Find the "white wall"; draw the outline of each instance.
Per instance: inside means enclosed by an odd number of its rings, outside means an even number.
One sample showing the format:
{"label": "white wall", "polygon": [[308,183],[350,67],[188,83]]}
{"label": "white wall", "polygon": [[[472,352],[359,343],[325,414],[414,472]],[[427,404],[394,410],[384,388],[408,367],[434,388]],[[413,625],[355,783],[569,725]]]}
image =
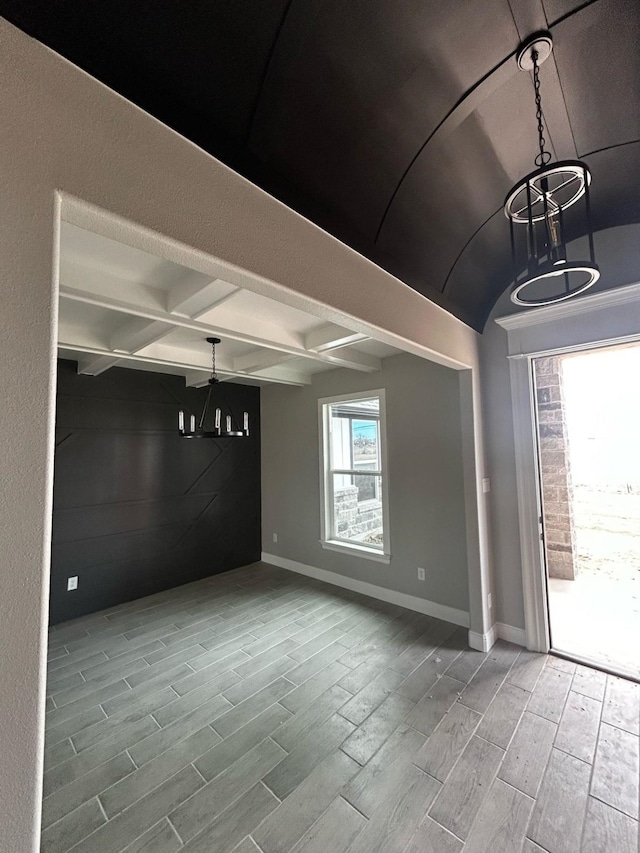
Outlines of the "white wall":
{"label": "white wall", "polygon": [[[446,365],[476,369],[478,335],[447,313],[291,211],[6,22],[0,20],[0,153],[3,179],[0,212],[0,279],[2,290],[2,333],[0,337],[0,428],[3,443],[0,458],[0,528],[2,532],[0,654],[0,850],[10,853],[33,853],[38,849],[53,451],[57,203],[66,219],[179,263],[216,274],[216,258],[222,259],[240,284],[305,309],[313,299],[322,318],[340,322],[345,312],[359,329]],[[477,565],[470,604],[472,627],[486,631],[486,610],[482,600],[489,574],[484,525],[484,504],[475,491],[483,472],[480,438],[479,398],[473,397],[473,432],[466,443],[476,449],[465,473],[465,501],[472,512],[470,561]]]}
{"label": "white wall", "polygon": [[[483,406],[485,413],[486,468],[491,480],[491,491],[488,496],[494,587],[494,605],[496,621],[524,629],[524,619],[514,439],[509,363],[507,357],[507,333],[495,323],[492,314],[482,338],[482,370]],[[508,306],[501,299],[498,316],[511,313]]]}
{"label": "white wall", "polygon": [[[517,488],[513,415],[507,332],[495,323],[495,318],[518,313],[531,314],[531,309],[516,309],[506,292],[497,303],[485,328],[481,341],[482,383],[486,447],[486,466],[491,478],[489,508],[496,605],[496,621],[520,628],[525,628]],[[521,329],[516,333],[520,352],[528,353],[581,344],[589,341],[614,340],[618,337],[640,333],[640,302],[623,304],[614,310],[593,312],[553,320],[553,309],[546,309],[549,319]],[[596,257],[603,274],[597,286],[583,296],[584,300],[596,293],[606,293],[640,281],[640,225],[631,225],[601,232],[595,235]]]}
{"label": "white wall", "polygon": [[[302,388],[273,386],[262,389],[261,407],[263,512],[262,514],[264,552],[467,612],[469,607],[459,373],[411,355],[400,355],[384,359],[382,370],[368,375],[342,369],[316,374],[312,385]],[[322,548],[320,542],[320,471],[318,421],[319,398],[385,388],[388,464],[389,524],[391,556],[390,565]],[[426,582],[417,581],[417,566],[426,568]],[[272,541],[272,533],[278,533],[278,543]]]}

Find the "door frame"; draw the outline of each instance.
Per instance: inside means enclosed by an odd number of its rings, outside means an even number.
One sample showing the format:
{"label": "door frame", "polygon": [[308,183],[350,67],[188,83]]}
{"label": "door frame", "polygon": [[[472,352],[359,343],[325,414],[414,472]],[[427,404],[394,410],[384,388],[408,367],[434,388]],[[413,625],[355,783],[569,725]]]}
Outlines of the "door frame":
{"label": "door frame", "polygon": [[528,649],[547,653],[550,649],[550,633],[544,545],[541,534],[542,501],[539,466],[533,361],[535,354],[522,357],[510,357],[510,373],[512,394],[514,437],[516,460],[517,500],[520,537],[526,644]]}
{"label": "door frame", "polygon": [[[538,456],[537,423],[534,394],[533,359],[537,357],[554,356],[640,341],[637,319],[640,311],[640,283],[582,297],[571,301],[497,318],[496,322],[507,331],[515,452],[515,459],[526,643],[528,649],[545,653],[550,650],[550,635],[545,561],[541,536],[542,503]],[[635,310],[629,310],[630,303],[635,304]]]}

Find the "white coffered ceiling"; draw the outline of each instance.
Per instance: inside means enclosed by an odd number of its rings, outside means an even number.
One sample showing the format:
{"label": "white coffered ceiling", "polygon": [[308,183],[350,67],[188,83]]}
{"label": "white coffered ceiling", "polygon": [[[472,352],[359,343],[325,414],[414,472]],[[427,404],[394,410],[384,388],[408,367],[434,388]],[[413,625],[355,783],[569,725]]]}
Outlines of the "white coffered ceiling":
{"label": "white coffered ceiling", "polygon": [[251,384],[279,383],[293,385],[309,384],[314,373],[340,367],[366,372],[379,371],[382,359],[401,350],[278,301],[117,242],[62,221],[60,243],[60,298],[58,345],[60,357],[78,360],[78,372],[95,376],[114,366],[183,375],[188,385],[205,385],[210,373],[211,353],[207,336],[222,338],[216,352],[219,378]]}

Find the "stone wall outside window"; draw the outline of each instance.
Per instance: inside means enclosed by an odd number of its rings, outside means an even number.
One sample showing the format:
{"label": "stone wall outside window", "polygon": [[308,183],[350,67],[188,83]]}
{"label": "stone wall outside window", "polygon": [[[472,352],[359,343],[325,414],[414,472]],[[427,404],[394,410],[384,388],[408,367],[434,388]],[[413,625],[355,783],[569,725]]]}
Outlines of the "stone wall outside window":
{"label": "stone wall outside window", "polygon": [[355,540],[362,539],[369,533],[382,531],[382,504],[380,500],[366,501],[358,504],[358,488],[354,485],[335,490],[334,498],[336,517],[336,534],[341,538]]}

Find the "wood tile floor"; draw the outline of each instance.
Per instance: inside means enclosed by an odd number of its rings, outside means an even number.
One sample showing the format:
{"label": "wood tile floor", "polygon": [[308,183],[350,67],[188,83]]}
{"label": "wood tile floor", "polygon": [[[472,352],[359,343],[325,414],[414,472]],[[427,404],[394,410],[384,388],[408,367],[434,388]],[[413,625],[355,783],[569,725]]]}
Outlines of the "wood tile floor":
{"label": "wood tile floor", "polygon": [[640,686],[565,661],[530,653],[500,641],[488,655],[467,649],[463,629],[261,564],[255,565],[67,623],[51,629],[43,814],[42,853],[289,853],[636,853],[638,841],[638,761]]}

